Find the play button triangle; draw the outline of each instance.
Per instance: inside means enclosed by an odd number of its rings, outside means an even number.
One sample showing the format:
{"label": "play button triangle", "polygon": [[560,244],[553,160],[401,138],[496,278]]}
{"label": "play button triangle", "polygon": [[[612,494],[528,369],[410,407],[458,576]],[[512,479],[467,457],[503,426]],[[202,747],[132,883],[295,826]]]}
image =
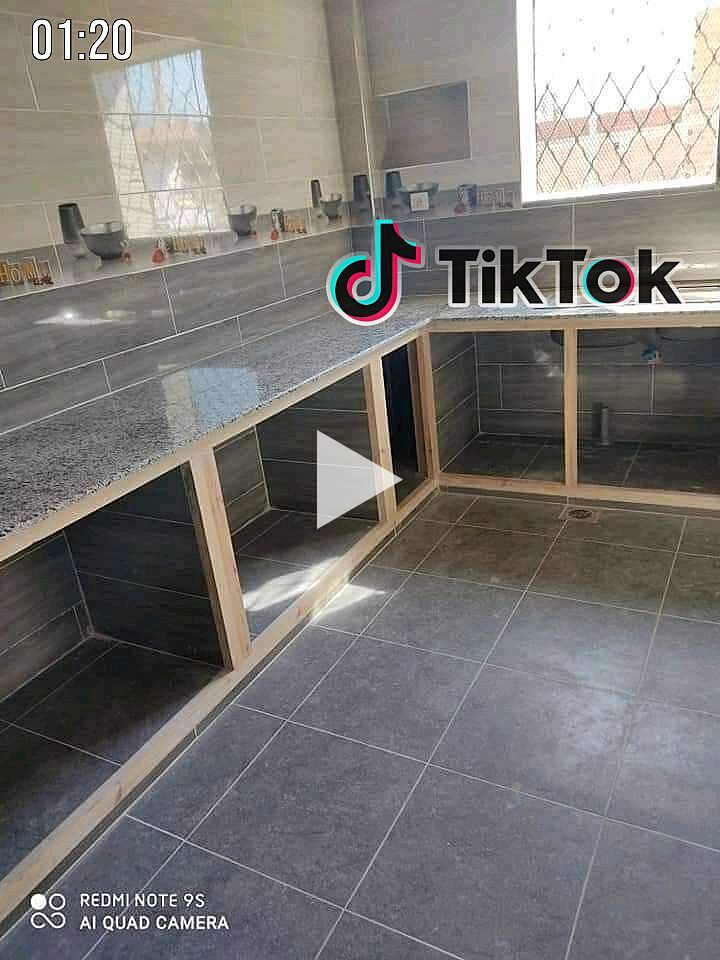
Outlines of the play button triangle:
{"label": "play button triangle", "polygon": [[317,491],[316,508],[318,529],[389,488],[400,482],[402,479],[321,432],[317,430]]}

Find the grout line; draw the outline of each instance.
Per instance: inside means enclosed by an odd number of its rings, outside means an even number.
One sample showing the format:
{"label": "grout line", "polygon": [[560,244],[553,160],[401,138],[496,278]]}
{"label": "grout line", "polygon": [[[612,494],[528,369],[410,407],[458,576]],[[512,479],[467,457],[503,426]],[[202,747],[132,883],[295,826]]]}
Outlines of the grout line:
{"label": "grout line", "polygon": [[465,348],[445,361],[437,367],[433,367],[432,371],[433,375],[442,370],[461,357],[470,352],[475,350],[474,340],[471,345]]}
{"label": "grout line", "polygon": [[575,937],[591,874],[605,829],[605,823],[602,822],[597,834],[586,873],[583,881],[566,948],[564,955],[564,960],[569,960]]}
{"label": "grout line", "polygon": [[[2,663],[2,658],[15,648],[33,636],[40,631],[45,629],[51,624],[65,615],[77,605],[77,603],[82,601],[78,600],[43,623],[35,627],[29,632],[0,652],[0,663]],[[43,667],[39,672],[43,672],[47,668]],[[60,659],[65,654],[61,654],[57,659]],[[0,698],[0,701],[5,698]]]}
{"label": "grout line", "polygon": [[95,632],[95,638],[107,641],[119,647],[129,647],[143,651],[147,653],[159,656],[166,657],[203,667],[210,668],[219,672],[223,670],[222,664],[216,663],[182,655],[166,650],[149,646],[149,645],[122,639],[99,632]]}
{"label": "grout line", "polygon": [[75,744],[70,743],[48,735],[24,726],[16,722],[9,722],[9,726],[30,735],[36,736],[44,740],[60,745],[117,767],[121,767],[122,763],[111,759],[80,747]]}
{"label": "grout line", "polygon": [[445,413],[442,418],[435,420],[438,427],[469,400],[474,398],[473,392],[470,392],[461,400]]}
{"label": "grout line", "polygon": [[628,484],[631,472],[636,464],[642,445],[641,441],[637,446],[635,452],[630,461],[622,481],[619,485],[620,487],[624,487]]}
{"label": "grout line", "polygon": [[[39,111],[40,107],[35,84],[33,81],[29,62],[27,56],[25,39],[21,32],[18,20],[18,13],[14,11],[11,15],[14,23],[15,31],[22,57],[27,81],[30,88],[34,104],[34,110]],[[50,239],[52,243],[52,235],[50,232]]]}
{"label": "grout line", "polygon": [[[282,521],[286,518],[287,514],[281,510],[281,514],[276,520],[238,548],[237,549],[238,555],[242,556],[244,549],[254,543],[263,536],[278,525]],[[232,539],[262,516],[274,509],[278,509],[271,507],[262,514],[242,526],[236,531],[232,533]],[[302,564],[290,564],[294,566],[302,566]],[[276,562],[287,563],[287,561],[273,561]]]}
{"label": "grout line", "polygon": [[75,559],[69,540],[67,532],[67,526],[61,530],[69,560],[71,564],[77,585],[80,599],[85,610],[90,631],[94,633],[95,627],[83,586],[80,579],[79,573]]}
{"label": "grout line", "polygon": [[86,576],[91,577],[105,581],[127,584],[149,590],[153,590],[178,596],[189,597],[202,600],[210,600],[207,595],[204,596],[199,594],[187,593],[158,586],[140,583],[136,581],[105,575],[90,571],[82,570],[82,574]]}

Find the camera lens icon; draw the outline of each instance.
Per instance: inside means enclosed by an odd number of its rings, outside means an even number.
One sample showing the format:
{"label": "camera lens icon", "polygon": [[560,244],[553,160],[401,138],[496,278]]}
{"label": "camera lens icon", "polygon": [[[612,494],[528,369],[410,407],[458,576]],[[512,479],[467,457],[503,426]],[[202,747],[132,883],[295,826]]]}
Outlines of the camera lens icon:
{"label": "camera lens icon", "polygon": [[57,930],[61,929],[66,925],[67,919],[64,912],[66,904],[66,897],[58,892],[47,895],[40,893],[34,893],[30,899],[30,905],[32,912],[30,918],[30,924],[36,929],[51,928]]}

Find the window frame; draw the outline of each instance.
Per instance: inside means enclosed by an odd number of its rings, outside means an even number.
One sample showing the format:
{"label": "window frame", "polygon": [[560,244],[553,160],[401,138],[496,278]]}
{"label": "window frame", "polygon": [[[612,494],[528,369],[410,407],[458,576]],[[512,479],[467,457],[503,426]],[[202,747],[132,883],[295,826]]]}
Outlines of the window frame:
{"label": "window frame", "polygon": [[720,186],[720,124],[713,172],[706,176],[664,181],[647,181],[625,185],[597,186],[588,186],[574,190],[542,193],[537,190],[537,149],[534,29],[534,16],[535,0],[515,0],[519,136],[520,150],[520,193],[522,206],[541,205],[552,205],[566,201],[601,200],[627,197],[660,195],[670,193],[697,192],[717,190]]}

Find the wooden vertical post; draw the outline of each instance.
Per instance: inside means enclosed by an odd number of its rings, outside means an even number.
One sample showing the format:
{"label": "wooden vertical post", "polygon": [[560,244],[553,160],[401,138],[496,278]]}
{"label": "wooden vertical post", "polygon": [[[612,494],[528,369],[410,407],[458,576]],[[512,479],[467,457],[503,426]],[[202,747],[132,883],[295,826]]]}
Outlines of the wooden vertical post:
{"label": "wooden vertical post", "polygon": [[430,341],[430,335],[426,333],[420,335],[416,341],[419,386],[422,414],[421,418],[425,452],[425,461],[428,477],[436,486],[439,480],[440,470],[439,450],[433,374]]}
{"label": "wooden vertical post", "polygon": [[194,453],[184,471],[185,483],[191,507],[196,534],[205,571],[215,620],[226,666],[235,670],[251,651],[251,641],[233,546],[213,449],[207,446]]}
{"label": "wooden vertical post", "polygon": [[[393,474],[393,465],[388,420],[382,359],[378,357],[369,362],[363,369],[363,378],[373,462]],[[380,522],[394,519],[397,511],[397,501],[395,487],[390,487],[377,496]]]}
{"label": "wooden vertical post", "polygon": [[564,332],[564,442],[565,464],[565,482],[567,487],[576,488],[578,481],[578,334],[577,329],[568,327]]}

